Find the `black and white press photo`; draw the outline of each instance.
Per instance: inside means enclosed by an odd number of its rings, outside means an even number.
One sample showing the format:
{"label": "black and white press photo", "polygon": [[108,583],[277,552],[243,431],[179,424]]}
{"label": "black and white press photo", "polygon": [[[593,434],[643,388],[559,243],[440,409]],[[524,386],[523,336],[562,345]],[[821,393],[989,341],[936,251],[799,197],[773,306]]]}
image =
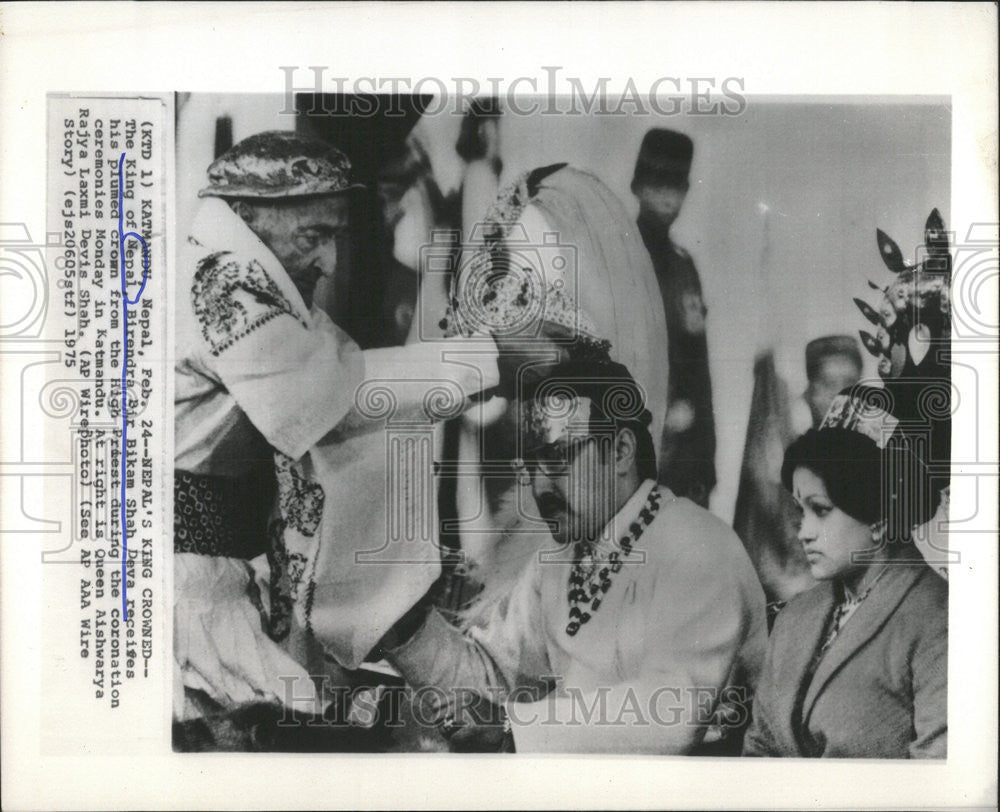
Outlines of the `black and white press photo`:
{"label": "black and white press photo", "polygon": [[440,98],[414,94],[181,95],[177,100],[177,212],[187,234],[179,249],[174,407],[174,747],[178,750],[604,753],[742,757],[947,758],[948,514],[950,443],[950,111],[942,98],[758,100],[731,83],[719,103],[680,93],[669,116],[622,96]]}
{"label": "black and white press photo", "polygon": [[0,3],[0,690],[4,809],[991,808],[997,800],[998,345],[997,16],[996,3],[370,2],[352,3]]}

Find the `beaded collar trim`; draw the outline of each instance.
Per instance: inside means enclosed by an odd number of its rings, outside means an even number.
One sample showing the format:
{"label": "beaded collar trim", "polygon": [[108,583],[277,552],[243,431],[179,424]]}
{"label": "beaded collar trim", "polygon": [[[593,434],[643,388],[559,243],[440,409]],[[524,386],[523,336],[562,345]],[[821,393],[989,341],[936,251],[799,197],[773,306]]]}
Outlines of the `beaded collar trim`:
{"label": "beaded collar trim", "polygon": [[[610,552],[606,560],[596,560],[593,548],[588,544],[578,541],[574,547],[574,563],[569,576],[569,620],[565,632],[570,636],[575,636],[581,626],[587,623],[600,607],[604,597],[611,587],[612,576],[620,571],[626,558],[631,554],[633,547],[659,511],[662,494],[658,487],[653,487],[650,492],[637,520],[630,524],[628,533],[619,540],[620,550]],[[605,565],[598,569],[599,564]]]}

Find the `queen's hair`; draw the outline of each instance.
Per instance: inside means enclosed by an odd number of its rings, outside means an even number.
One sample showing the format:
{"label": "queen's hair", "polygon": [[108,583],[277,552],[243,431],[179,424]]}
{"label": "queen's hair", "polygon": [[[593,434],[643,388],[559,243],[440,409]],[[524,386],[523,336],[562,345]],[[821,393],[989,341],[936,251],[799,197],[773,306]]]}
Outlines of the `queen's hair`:
{"label": "queen's hair", "polygon": [[869,524],[886,521],[886,538],[896,541],[908,541],[915,527],[929,521],[937,509],[940,499],[940,486],[904,436],[893,436],[882,450],[871,438],[850,429],[829,427],[809,430],[790,445],[785,454],[781,471],[782,483],[787,490],[792,491],[792,475],[797,468],[806,468],[821,478],[828,494],[835,506],[857,520]]}

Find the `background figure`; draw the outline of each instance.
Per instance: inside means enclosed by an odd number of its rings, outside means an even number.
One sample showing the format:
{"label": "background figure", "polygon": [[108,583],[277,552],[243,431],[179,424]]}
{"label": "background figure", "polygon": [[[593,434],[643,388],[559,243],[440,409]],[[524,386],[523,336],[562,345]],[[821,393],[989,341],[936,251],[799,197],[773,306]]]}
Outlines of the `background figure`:
{"label": "background figure", "polygon": [[[482,224],[497,195],[503,163],[500,157],[500,119],[503,114],[497,99],[474,99],[464,114],[451,158],[458,157],[461,162],[459,186],[443,196],[438,192],[440,203],[433,226],[438,232],[433,236],[429,228],[424,234],[424,241],[431,239],[435,245],[432,251],[424,251],[423,256],[425,266],[431,253],[436,259],[444,252],[448,254],[449,273],[422,273],[418,304],[421,315],[414,321],[408,341],[440,336],[443,331],[438,322],[449,306],[449,293],[455,270],[471,258],[471,253],[482,244],[482,228],[476,229],[477,224]],[[428,172],[427,181],[434,183],[433,174]],[[431,259],[436,271],[440,263],[435,259]]]}
{"label": "background figure", "polygon": [[651,257],[663,300],[669,343],[669,368],[668,407],[665,420],[659,472],[661,481],[677,494],[706,507],[716,482],[714,457],[716,444],[705,322],[707,310],[703,301],[700,278],[690,254],[671,240],[670,228],[679,215],[689,187],[688,176],[693,155],[693,142],[686,135],[666,129],[651,129],[643,138],[631,187],[640,204],[638,226]]}
{"label": "background figure", "polygon": [[434,180],[430,160],[420,142],[411,134],[403,145],[403,152],[379,170],[375,183],[384,229],[383,260],[387,264],[382,315],[382,321],[391,334],[392,343],[402,344],[414,339],[419,325],[413,324],[419,290],[430,282],[424,271],[426,253],[424,248],[434,231],[457,232],[457,218]]}
{"label": "background figure", "polygon": [[474,240],[473,230],[475,225],[483,220],[485,214],[496,198],[503,164],[500,154],[500,119],[502,111],[496,98],[475,99],[465,112],[455,150],[464,163],[460,193],[462,234],[466,242]]}
{"label": "background figure", "polygon": [[801,398],[792,405],[792,422],[796,434],[801,434],[810,428],[818,428],[835,396],[841,391],[859,382],[864,371],[858,341],[849,335],[832,335],[814,339],[806,345],[805,357],[808,385]]}
{"label": "background figure", "polygon": [[787,600],[815,584],[796,536],[797,512],[793,500],[780,481],[781,456],[793,439],[811,428],[818,428],[836,393],[860,381],[862,368],[858,343],[850,336],[836,335],[814,339],[805,347],[806,367],[809,383],[803,395],[790,405],[786,384],[776,372],[773,349],[759,354],[754,366],[754,388],[733,526],[745,544],[764,587],[771,611],[770,617]]}
{"label": "background figure", "polygon": [[787,388],[776,372],[773,352],[769,349],[759,354],[754,367],[754,388],[733,526],[738,536],[742,539],[764,589],[768,604],[769,625],[784,602],[815,585],[797,537],[797,513],[794,501],[781,482],[780,473],[783,454],[794,438],[789,415]]}
{"label": "background figure", "polygon": [[[404,344],[417,297],[418,270],[410,265],[419,254],[419,245],[429,230],[424,220],[432,219],[434,206],[440,197],[426,184],[430,177],[429,163],[410,135],[432,97],[419,95],[325,94],[300,94],[296,96],[296,129],[340,146],[351,157],[355,180],[371,191],[354,196],[350,210],[351,240],[341,253],[342,260],[335,280],[317,290],[317,299],[338,326],[342,327],[363,349]],[[350,111],[366,111],[351,116]]]}

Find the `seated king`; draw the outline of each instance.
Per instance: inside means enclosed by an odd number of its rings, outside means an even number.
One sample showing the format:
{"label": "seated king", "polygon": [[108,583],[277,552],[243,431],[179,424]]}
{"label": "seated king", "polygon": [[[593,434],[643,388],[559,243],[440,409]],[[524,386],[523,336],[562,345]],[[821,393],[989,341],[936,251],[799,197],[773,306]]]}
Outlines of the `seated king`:
{"label": "seated king", "polygon": [[525,492],[520,504],[538,506],[532,518],[542,540],[511,591],[481,623],[462,630],[428,601],[419,602],[382,640],[382,649],[418,695],[426,696],[457,749],[665,754],[727,753],[748,719],[750,699],[766,646],[765,597],[739,538],[722,521],[686,498],[680,498],[656,481],[656,459],[643,392],[625,366],[604,359],[562,361],[537,381],[520,380],[519,480]]}

